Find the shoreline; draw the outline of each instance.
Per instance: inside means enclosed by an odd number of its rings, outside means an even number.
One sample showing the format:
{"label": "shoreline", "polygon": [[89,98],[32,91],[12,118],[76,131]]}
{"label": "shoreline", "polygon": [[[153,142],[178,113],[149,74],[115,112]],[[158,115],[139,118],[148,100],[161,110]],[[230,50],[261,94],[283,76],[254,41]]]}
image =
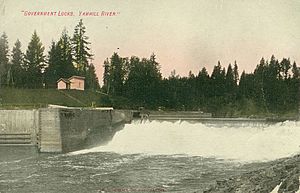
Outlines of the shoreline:
{"label": "shoreline", "polygon": [[289,193],[296,192],[299,188],[300,164],[300,154],[289,157],[283,158],[266,163],[269,165],[262,168],[256,169],[247,173],[227,178],[222,180],[216,181],[215,184],[207,188],[203,193],[217,193],[232,192],[251,193],[255,192],[270,193],[278,193],[274,192],[275,188],[281,190],[278,192],[285,192]]}

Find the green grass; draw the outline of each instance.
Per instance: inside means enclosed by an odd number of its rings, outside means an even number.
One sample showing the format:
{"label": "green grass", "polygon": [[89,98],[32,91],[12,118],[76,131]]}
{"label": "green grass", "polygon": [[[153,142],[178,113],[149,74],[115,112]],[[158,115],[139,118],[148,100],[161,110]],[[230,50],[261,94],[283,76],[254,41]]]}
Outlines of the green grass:
{"label": "green grass", "polygon": [[19,108],[17,107],[26,108],[36,108],[45,107],[49,104],[58,105],[70,106],[75,107],[108,106],[110,105],[106,95],[93,91],[86,90],[86,91],[71,90],[67,90],[61,91],[54,89],[22,89],[2,88],[0,91],[0,104],[2,108]]}

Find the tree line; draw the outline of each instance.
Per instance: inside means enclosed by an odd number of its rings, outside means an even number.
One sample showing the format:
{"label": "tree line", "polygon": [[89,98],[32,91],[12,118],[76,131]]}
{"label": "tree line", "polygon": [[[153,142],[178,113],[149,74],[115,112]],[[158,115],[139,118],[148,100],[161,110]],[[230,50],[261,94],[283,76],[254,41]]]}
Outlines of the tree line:
{"label": "tree line", "polygon": [[[174,69],[168,77],[162,77],[160,70],[160,65],[157,61],[156,55],[152,54],[149,58],[129,57],[122,57],[116,52],[104,61],[103,85],[101,90],[111,96],[106,102],[111,103],[120,108],[137,108],[142,106],[149,109],[190,110],[200,110],[210,112],[222,116],[232,116],[246,114],[296,112],[298,107],[298,84],[300,73],[296,63],[287,58],[279,60],[272,56],[269,60],[261,59],[252,73],[247,73],[243,71],[240,76],[238,65],[236,61],[225,68],[218,61],[210,75],[204,66],[196,75],[191,72],[187,77],[180,77]],[[21,49],[21,43],[18,39],[10,51],[7,36],[4,32],[0,38],[0,86],[19,88],[56,88],[56,83],[59,78],[67,78],[74,75],[84,76],[86,81],[86,89],[100,90],[98,79],[92,61],[93,56],[90,50],[90,43],[86,34],[86,28],[81,19],[75,27],[73,35],[71,37],[65,29],[58,40],[51,43],[49,51],[45,56],[45,48],[35,30],[24,54]]]}
{"label": "tree line", "polygon": [[103,85],[102,90],[108,94],[123,99],[122,108],[137,108],[141,106],[150,109],[164,108],[171,110],[200,110],[214,113],[215,115],[226,116],[238,116],[242,114],[248,114],[296,112],[298,107],[298,103],[299,97],[298,92],[299,70],[295,62],[291,63],[290,58],[284,58],[280,61],[273,56],[268,60],[262,58],[256,67],[253,73],[247,73],[244,71],[239,75],[238,65],[236,61],[225,68],[219,62],[215,65],[210,75],[204,66],[195,76],[191,71],[187,77],[182,77],[176,74],[176,70],[172,71],[169,77],[163,78],[160,71],[160,64],[156,61],[156,57],[153,53],[149,58],[139,58],[135,56],[129,57],[121,57],[115,52],[110,58],[105,60],[104,64]]}
{"label": "tree line", "polygon": [[59,78],[68,78],[74,75],[83,76],[85,77],[86,87],[88,89],[100,89],[99,83],[92,60],[93,56],[90,51],[90,43],[86,34],[86,28],[84,25],[81,19],[75,28],[73,36],[68,35],[68,32],[64,29],[58,41],[53,41],[50,47],[49,53],[45,55],[45,48],[35,30],[32,35],[31,39],[24,54],[21,49],[21,42],[17,39],[11,52],[8,45],[8,37],[4,31],[0,38],[0,86],[19,88],[56,88],[56,83]]}

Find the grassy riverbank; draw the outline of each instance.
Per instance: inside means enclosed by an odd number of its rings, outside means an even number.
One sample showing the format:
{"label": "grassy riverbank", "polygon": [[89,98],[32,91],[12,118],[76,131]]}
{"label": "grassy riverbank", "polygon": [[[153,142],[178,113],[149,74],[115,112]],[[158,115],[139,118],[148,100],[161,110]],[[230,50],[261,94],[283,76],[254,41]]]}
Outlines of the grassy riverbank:
{"label": "grassy riverbank", "polygon": [[20,89],[2,88],[0,91],[0,104],[2,108],[10,109],[19,108],[35,108],[44,107],[50,104],[69,106],[78,107],[105,106],[109,105],[109,101],[107,96],[101,93],[96,92],[87,90],[88,91],[68,90],[61,91],[54,89]]}

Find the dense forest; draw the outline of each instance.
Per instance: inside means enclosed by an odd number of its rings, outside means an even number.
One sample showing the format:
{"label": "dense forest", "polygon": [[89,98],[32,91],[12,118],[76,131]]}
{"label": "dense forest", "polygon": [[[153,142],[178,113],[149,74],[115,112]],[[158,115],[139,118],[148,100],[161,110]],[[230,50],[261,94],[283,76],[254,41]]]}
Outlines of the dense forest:
{"label": "dense forest", "polygon": [[90,42],[88,42],[88,37],[85,35],[86,29],[81,19],[77,26],[75,27],[73,37],[69,36],[66,30],[63,30],[61,36],[57,42],[53,41],[46,56],[44,53],[45,49],[36,31],[34,31],[25,53],[22,52],[21,47],[22,46],[20,41],[17,39],[11,52],[8,45],[8,36],[4,32],[0,38],[0,86],[18,88],[56,88],[56,83],[59,78],[68,78],[74,75],[84,76],[86,79],[86,88],[91,89],[99,89],[99,82],[95,72],[95,68],[92,62],[92,55],[90,52]]}
{"label": "dense forest", "polygon": [[86,80],[86,89],[101,91],[108,94],[104,105],[113,105],[114,107],[135,109],[141,107],[149,109],[182,110],[199,110],[212,113],[217,116],[266,115],[297,112],[299,98],[298,93],[299,70],[296,63],[287,58],[279,60],[273,56],[269,59],[261,59],[252,73],[239,72],[237,61],[224,67],[218,61],[210,75],[204,66],[197,74],[189,73],[188,77],[182,77],[176,74],[175,70],[171,72],[170,77],[162,77],[160,70],[160,65],[157,61],[156,55],[152,54],[149,58],[129,57],[121,57],[117,52],[104,61],[103,87],[100,88],[93,63],[93,56],[90,50],[90,43],[86,34],[86,29],[81,19],[75,27],[72,37],[64,29],[59,40],[52,42],[48,54],[44,54],[45,48],[35,30],[24,54],[21,49],[21,42],[17,39],[13,48],[9,50],[7,34],[3,33],[0,38],[0,87],[23,88],[56,88],[56,81],[62,77],[67,78],[74,75],[84,76]]}
{"label": "dense forest", "polygon": [[225,68],[219,62],[215,65],[210,75],[204,66],[195,76],[191,71],[187,77],[181,77],[173,70],[168,78],[163,78],[160,71],[160,66],[156,60],[156,56],[152,54],[149,59],[145,58],[141,59],[135,56],[122,58],[115,52],[111,57],[104,62],[103,91],[112,96],[119,97],[124,108],[137,108],[140,106],[150,109],[185,110],[199,110],[213,113],[217,116],[265,115],[267,115],[297,112],[298,104],[298,90],[299,70],[295,62],[291,63],[290,59],[284,58],[280,61],[273,56],[269,60],[261,59],[257,65],[253,73],[246,73],[243,71],[239,77],[238,65],[236,61]]}

